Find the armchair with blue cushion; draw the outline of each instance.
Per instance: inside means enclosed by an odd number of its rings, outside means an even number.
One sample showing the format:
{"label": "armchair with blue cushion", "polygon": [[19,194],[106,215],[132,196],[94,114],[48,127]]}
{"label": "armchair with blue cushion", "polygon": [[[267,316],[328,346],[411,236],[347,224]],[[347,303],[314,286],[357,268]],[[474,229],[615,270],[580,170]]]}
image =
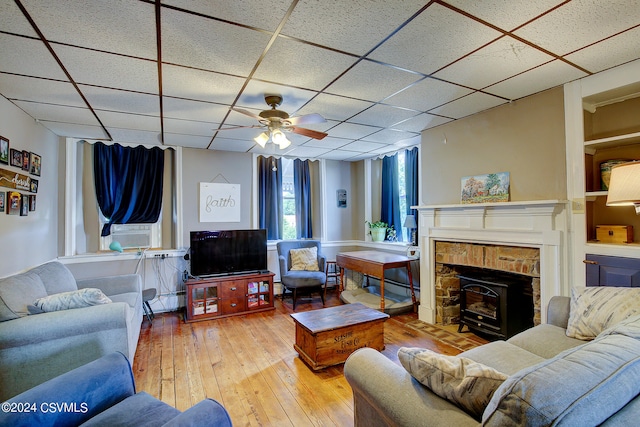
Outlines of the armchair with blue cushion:
{"label": "armchair with blue cushion", "polygon": [[[325,302],[323,289],[326,284],[326,258],[321,252],[321,245],[319,241],[315,240],[288,240],[279,242],[276,244],[279,257],[280,276],[283,287],[283,299],[285,295],[285,290],[289,290],[293,295],[293,310],[295,311],[298,294],[299,291],[308,293],[319,292],[324,306]],[[305,267],[297,267],[292,263],[291,250],[316,248],[317,257]]]}
{"label": "armchair with blue cushion", "polygon": [[133,375],[128,359],[121,353],[114,352],[52,379],[20,394],[3,403],[3,409],[0,413],[0,425],[9,425],[13,427],[43,425],[52,426],[113,426],[117,425],[146,426],[233,426],[228,413],[220,403],[211,399],[205,399],[183,413],[144,392],[136,393]]}

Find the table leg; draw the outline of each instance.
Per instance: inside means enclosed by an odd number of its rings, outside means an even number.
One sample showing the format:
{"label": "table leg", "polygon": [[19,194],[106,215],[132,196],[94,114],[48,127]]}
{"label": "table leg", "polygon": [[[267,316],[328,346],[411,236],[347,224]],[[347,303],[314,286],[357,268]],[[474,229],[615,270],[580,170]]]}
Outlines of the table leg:
{"label": "table leg", "polygon": [[383,312],[384,312],[385,307],[384,294],[384,271],[383,269],[382,276],[380,279],[380,292],[381,296],[380,303],[380,311]]}
{"label": "table leg", "polygon": [[339,294],[340,294],[343,292],[344,288],[343,286],[344,282],[344,273],[345,269],[341,267],[340,268],[340,282],[338,286]]}
{"label": "table leg", "polygon": [[415,312],[417,311],[417,307],[415,293],[413,283],[412,274],[411,263],[409,260],[407,263],[406,269],[407,267],[407,273],[410,286],[411,295],[413,307],[413,311]]}

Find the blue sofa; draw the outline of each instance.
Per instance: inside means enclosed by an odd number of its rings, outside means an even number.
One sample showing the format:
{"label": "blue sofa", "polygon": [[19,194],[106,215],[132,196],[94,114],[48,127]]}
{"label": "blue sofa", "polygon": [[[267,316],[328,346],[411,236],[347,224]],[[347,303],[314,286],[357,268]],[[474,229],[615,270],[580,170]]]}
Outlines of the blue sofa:
{"label": "blue sofa", "polygon": [[121,353],[115,352],[61,375],[18,395],[3,403],[0,413],[0,424],[14,427],[42,425],[51,426],[114,426],[118,425],[137,426],[199,426],[210,425],[220,427],[232,426],[231,420],[227,412],[221,404],[211,399],[205,399],[183,413],[144,392],[136,393],[134,380],[129,360]]}

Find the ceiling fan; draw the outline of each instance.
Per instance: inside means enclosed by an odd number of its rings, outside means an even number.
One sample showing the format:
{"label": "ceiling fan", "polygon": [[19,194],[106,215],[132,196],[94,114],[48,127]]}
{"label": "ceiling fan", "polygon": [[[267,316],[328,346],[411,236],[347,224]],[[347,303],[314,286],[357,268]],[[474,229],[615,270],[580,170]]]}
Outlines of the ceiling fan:
{"label": "ceiling fan", "polygon": [[[304,124],[311,124],[327,122],[320,114],[310,114],[301,116],[291,117],[285,112],[276,108],[282,103],[283,99],[281,95],[269,94],[264,94],[265,102],[272,108],[260,112],[258,115],[243,109],[231,107],[232,110],[253,118],[259,121],[259,125],[249,127],[263,128],[267,129],[253,140],[263,148],[269,140],[283,149],[287,147],[292,143],[286,137],[285,132],[291,132],[312,138],[320,140],[327,136],[327,133],[322,132],[300,127],[297,125]],[[229,128],[226,130],[236,129],[238,128]]]}

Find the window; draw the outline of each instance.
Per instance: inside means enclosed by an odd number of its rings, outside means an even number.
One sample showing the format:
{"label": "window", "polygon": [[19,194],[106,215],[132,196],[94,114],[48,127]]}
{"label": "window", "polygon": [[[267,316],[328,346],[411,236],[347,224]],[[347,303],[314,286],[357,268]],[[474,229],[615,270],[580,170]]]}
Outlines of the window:
{"label": "window", "polygon": [[396,237],[398,241],[411,241],[411,231],[403,226],[407,215],[412,214],[411,206],[417,205],[418,187],[418,147],[408,150],[403,150],[393,155],[383,158],[382,167],[382,189],[381,220],[387,223],[389,227],[396,230]]}
{"label": "window", "polygon": [[310,162],[297,159],[276,158],[259,156],[258,161],[259,213],[259,227],[267,230],[268,240],[312,238],[312,230],[311,219],[312,215]]}

